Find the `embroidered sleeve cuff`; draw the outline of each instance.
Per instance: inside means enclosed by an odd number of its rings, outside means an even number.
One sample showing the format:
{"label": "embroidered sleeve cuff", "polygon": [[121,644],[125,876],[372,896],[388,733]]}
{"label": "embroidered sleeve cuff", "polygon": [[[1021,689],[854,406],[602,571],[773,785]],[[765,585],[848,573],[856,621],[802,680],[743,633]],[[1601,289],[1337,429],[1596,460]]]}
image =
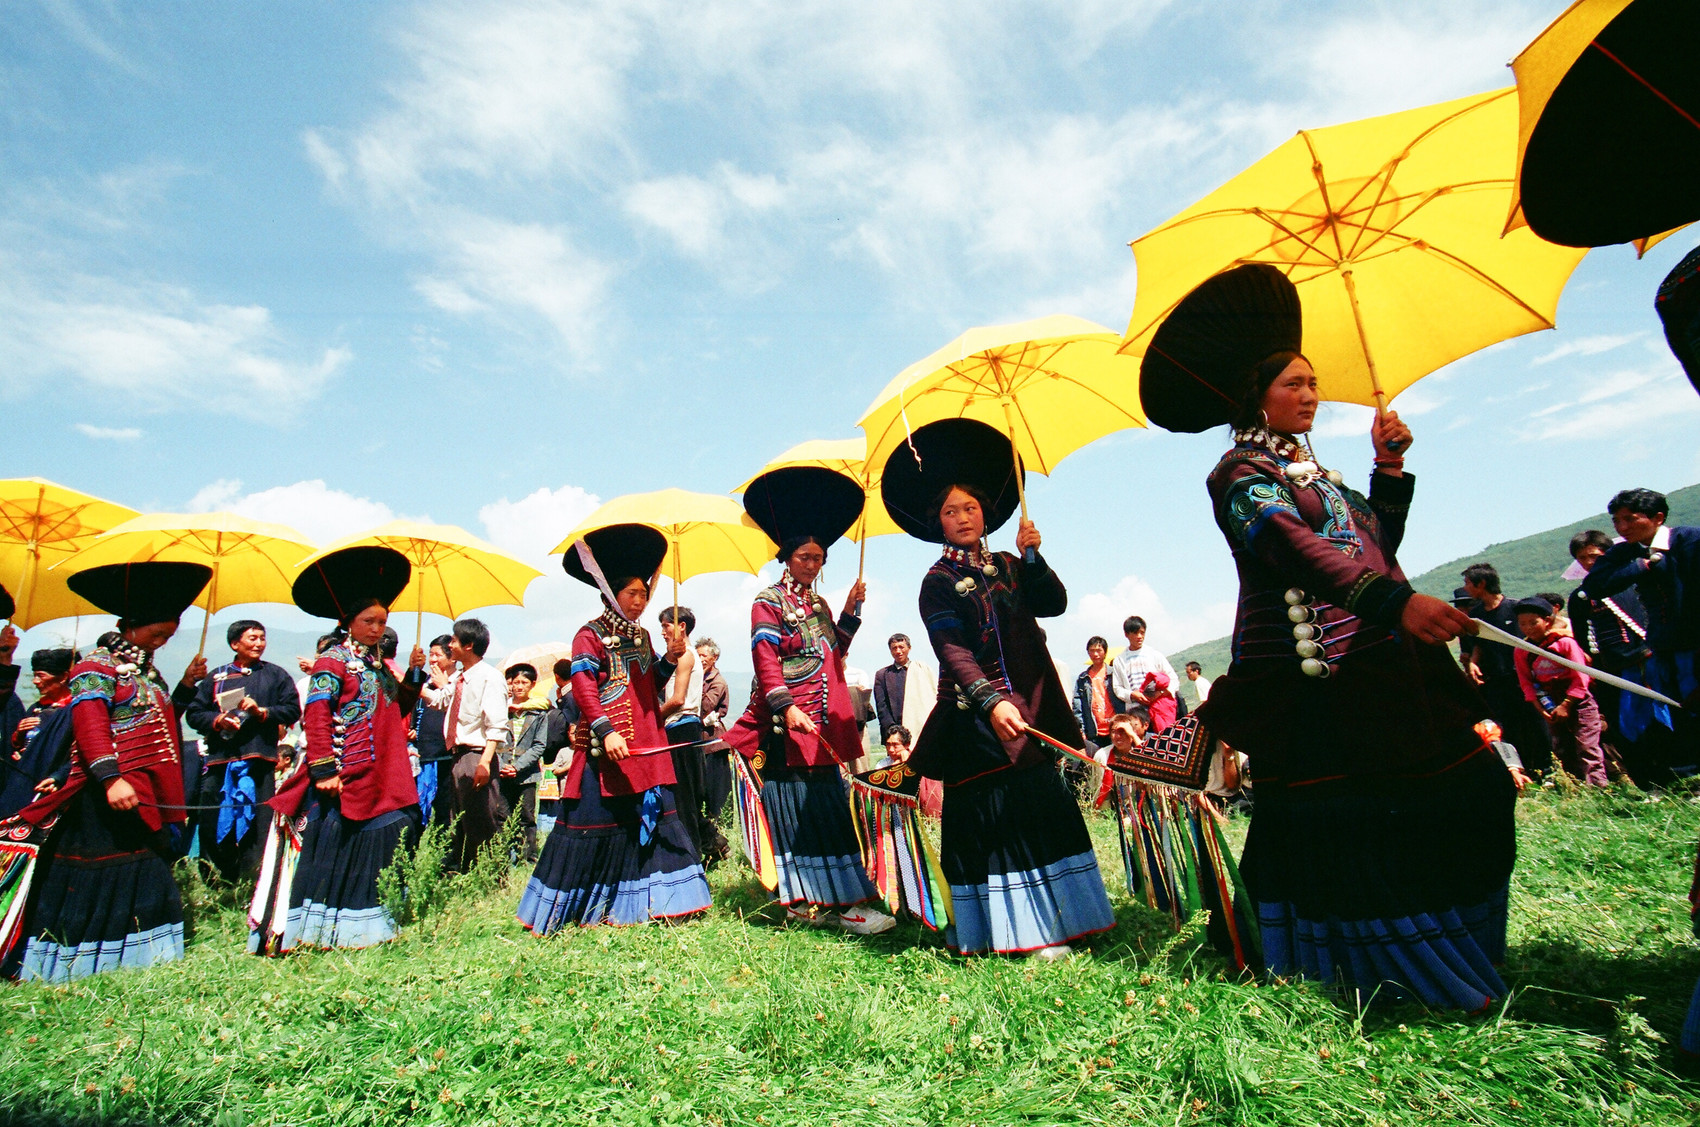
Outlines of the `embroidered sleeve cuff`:
{"label": "embroidered sleeve cuff", "polygon": [[428,679],[424,669],[410,667],[404,676],[403,681],[409,684],[424,686]]}
{"label": "embroidered sleeve cuff", "polygon": [[1364,621],[1389,627],[1397,626],[1404,607],[1414,592],[1408,584],[1396,581],[1377,572],[1368,571],[1354,585],[1344,604],[1349,611]]}
{"label": "embroidered sleeve cuff", "polygon": [[787,688],[781,687],[770,691],[765,695],[771,713],[775,715],[782,715],[794,705],[794,698]]}
{"label": "embroidered sleeve cuff", "polygon": [[104,755],[90,762],[88,766],[89,773],[103,783],[109,782],[113,779],[120,776],[119,762],[116,755]]}
{"label": "embroidered sleeve cuff", "polygon": [[965,688],[964,693],[973,705],[988,715],[995,706],[1006,698],[988,679],[982,678],[973,682]]}
{"label": "embroidered sleeve cuff", "polygon": [[853,636],[859,629],[862,623],[862,617],[847,611],[840,614],[837,624],[837,629],[847,635]]}
{"label": "embroidered sleeve cuff", "polygon": [[591,720],[591,731],[600,739],[604,739],[615,731],[614,724],[605,716]]}
{"label": "embroidered sleeve cuff", "polygon": [[1370,498],[1374,508],[1398,515],[1408,511],[1414,492],[1415,475],[1404,473],[1397,477],[1387,474],[1375,473],[1371,475]]}
{"label": "embroidered sleeve cuff", "polygon": [[318,760],[310,761],[308,765],[309,778],[316,782],[330,778],[339,774],[338,764],[333,756]]}

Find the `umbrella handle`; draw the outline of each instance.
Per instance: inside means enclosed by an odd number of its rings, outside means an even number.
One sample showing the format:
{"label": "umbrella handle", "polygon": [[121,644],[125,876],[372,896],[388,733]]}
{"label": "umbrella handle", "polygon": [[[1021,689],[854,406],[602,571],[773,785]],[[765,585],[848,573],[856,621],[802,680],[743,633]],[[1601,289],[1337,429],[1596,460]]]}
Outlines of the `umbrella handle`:
{"label": "umbrella handle", "polygon": [[[859,519],[859,546],[858,583],[863,581],[865,569],[866,547],[866,507],[868,503],[866,492],[864,492],[864,504],[863,511]],[[855,615],[861,618],[865,600],[858,600],[855,607]]]}
{"label": "umbrella handle", "polygon": [[[1008,435],[1011,445],[1021,511],[1021,519],[1026,522],[1029,518],[1021,463],[1015,442],[1015,429],[1011,404],[1006,397],[1002,403],[1008,429]],[[1036,549],[1029,547],[1022,551],[1023,562],[1030,565],[1037,562]]]}
{"label": "umbrella handle", "polygon": [[[1388,397],[1380,383],[1378,373],[1365,328],[1352,270],[1348,268],[1340,272],[1350,301],[1361,349],[1368,370],[1378,421],[1386,416]],[[1396,455],[1404,448],[1401,443],[1398,448],[1390,446],[1389,450]]]}

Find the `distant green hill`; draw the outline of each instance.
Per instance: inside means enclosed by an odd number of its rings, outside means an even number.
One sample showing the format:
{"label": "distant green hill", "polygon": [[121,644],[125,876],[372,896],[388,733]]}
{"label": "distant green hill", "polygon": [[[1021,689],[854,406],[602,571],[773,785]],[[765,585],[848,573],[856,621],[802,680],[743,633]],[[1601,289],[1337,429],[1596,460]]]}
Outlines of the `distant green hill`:
{"label": "distant green hill", "polygon": [[[1472,562],[1490,562],[1499,572],[1505,594],[1516,598],[1547,591],[1567,593],[1575,586],[1559,578],[1569,563],[1568,544],[1571,535],[1591,527],[1611,532],[1610,518],[1604,513],[1508,542],[1491,544],[1477,552],[1447,562],[1415,577],[1412,582],[1415,590],[1445,599],[1461,584],[1460,571]],[[1223,637],[1189,647],[1169,657],[1178,670],[1187,661],[1199,661],[1209,678],[1222,674],[1229,664],[1229,638]],[[1671,510],[1668,523],[1675,525],[1700,525],[1700,485],[1693,485],[1668,494]]]}

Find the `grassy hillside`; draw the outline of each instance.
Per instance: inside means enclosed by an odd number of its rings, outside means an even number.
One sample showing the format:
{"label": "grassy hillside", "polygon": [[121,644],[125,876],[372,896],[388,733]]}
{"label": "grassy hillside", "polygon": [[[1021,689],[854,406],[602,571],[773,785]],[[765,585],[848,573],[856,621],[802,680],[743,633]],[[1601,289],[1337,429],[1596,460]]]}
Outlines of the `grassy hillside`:
{"label": "grassy hillside", "polygon": [[[1418,591],[1445,599],[1461,584],[1461,570],[1470,563],[1489,562],[1500,572],[1504,592],[1513,599],[1548,591],[1568,593],[1575,585],[1559,578],[1569,564],[1568,543],[1573,534],[1592,527],[1611,532],[1610,518],[1603,513],[1512,541],[1491,544],[1476,552],[1451,560],[1414,577],[1412,584]],[[1222,674],[1229,664],[1229,639],[1225,637],[1198,644],[1170,656],[1177,669],[1186,661],[1199,661],[1210,678]],[[1671,510],[1668,523],[1675,525],[1700,525],[1700,485],[1693,485],[1668,494]]]}
{"label": "grassy hillside", "polygon": [[184,961],[144,971],[105,974],[61,988],[24,984],[0,990],[0,1122],[28,1127],[207,1124],[223,1127],[357,1127],[396,1124],[708,1124],[717,1127],[962,1124],[1419,1125],[1695,1124],[1700,1113],[1695,1067],[1673,1050],[1699,963],[1684,903],[1700,806],[1679,799],[1655,804],[1617,789],[1599,794],[1539,793],[1518,802],[1519,864],[1512,886],[1507,999],[1479,1017],[1387,1004],[1361,1015],[1312,984],[1262,983],[1230,974],[1220,958],[1126,895],[1112,820],[1095,814],[1088,821],[1116,908],[1117,928],[1091,941],[1092,955],[1054,966],[1001,958],[953,959],[913,922],[871,941],[781,925],[745,867],[727,864],[716,871],[710,917],[680,926],[567,930],[544,941],[529,937],[512,918],[525,872],[500,883],[458,877],[449,903],[380,948],[262,960],[244,954],[244,897],[189,882],[197,923]]}

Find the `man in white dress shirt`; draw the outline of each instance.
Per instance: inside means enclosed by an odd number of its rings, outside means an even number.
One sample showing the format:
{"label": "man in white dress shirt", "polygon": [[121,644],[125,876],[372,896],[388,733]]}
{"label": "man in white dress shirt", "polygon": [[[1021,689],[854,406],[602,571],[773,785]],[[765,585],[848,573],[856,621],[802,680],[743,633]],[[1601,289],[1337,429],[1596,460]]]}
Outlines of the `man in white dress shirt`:
{"label": "man in white dress shirt", "polygon": [[444,680],[439,675],[422,691],[430,706],[444,711],[444,740],[450,754],[448,817],[460,816],[453,834],[447,863],[451,871],[466,872],[475,861],[480,848],[493,839],[509,814],[499,788],[492,785],[498,752],[505,746],[508,720],[508,689],[501,674],[482,660],[490,643],[489,629],[480,620],[469,618],[454,623],[448,654],[459,667]]}

